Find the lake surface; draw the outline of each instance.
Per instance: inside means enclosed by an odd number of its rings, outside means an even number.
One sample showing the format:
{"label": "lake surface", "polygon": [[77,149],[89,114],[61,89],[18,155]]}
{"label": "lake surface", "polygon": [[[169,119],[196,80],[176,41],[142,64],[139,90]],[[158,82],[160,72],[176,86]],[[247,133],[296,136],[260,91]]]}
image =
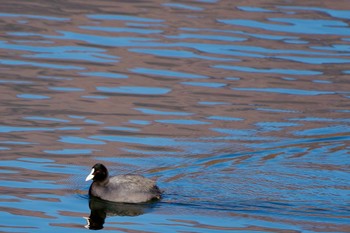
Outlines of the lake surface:
{"label": "lake surface", "polygon": [[[90,228],[111,232],[350,232],[350,5],[348,1],[235,1],[203,0],[181,1],[83,1],[79,0],[37,1],[1,1],[0,115],[0,174],[0,232],[88,232],[86,218],[90,218]],[[104,163],[112,174],[137,173],[156,180],[165,194],[161,202],[141,205],[113,204],[90,200],[87,194],[90,183],[84,181],[92,166],[97,162]]]}

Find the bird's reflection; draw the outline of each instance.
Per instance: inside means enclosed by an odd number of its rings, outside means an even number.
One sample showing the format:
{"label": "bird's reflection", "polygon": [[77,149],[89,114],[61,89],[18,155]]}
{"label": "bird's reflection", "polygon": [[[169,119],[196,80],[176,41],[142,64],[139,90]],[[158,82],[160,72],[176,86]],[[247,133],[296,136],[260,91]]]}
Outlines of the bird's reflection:
{"label": "bird's reflection", "polygon": [[105,222],[106,216],[136,216],[141,215],[151,210],[155,206],[156,202],[152,202],[139,204],[119,203],[116,203],[102,200],[94,197],[90,197],[89,202],[89,207],[91,211],[90,216],[84,218],[87,220],[87,224],[85,227],[92,230],[98,230],[102,229]]}

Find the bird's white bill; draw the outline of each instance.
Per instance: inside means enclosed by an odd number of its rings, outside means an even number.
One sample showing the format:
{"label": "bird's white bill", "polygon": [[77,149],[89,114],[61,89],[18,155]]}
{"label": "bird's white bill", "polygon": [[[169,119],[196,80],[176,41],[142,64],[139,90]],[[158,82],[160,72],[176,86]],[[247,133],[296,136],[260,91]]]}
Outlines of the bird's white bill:
{"label": "bird's white bill", "polygon": [[91,173],[86,177],[85,181],[88,181],[93,179],[94,177],[93,172],[94,174],[95,169],[93,168],[92,167]]}

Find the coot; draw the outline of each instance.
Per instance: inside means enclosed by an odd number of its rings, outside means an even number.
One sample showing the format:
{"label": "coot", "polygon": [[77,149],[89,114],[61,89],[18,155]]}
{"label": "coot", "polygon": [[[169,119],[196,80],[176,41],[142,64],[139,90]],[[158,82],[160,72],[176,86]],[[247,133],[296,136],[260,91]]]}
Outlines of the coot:
{"label": "coot", "polygon": [[104,200],[115,202],[134,203],[138,203],[147,202],[153,200],[159,200],[161,197],[161,191],[153,180],[144,177],[140,175],[129,174],[110,177],[109,176],[107,168],[102,164],[98,163],[93,166],[90,174],[86,177],[86,181],[93,180],[89,190],[89,195],[97,197]]}

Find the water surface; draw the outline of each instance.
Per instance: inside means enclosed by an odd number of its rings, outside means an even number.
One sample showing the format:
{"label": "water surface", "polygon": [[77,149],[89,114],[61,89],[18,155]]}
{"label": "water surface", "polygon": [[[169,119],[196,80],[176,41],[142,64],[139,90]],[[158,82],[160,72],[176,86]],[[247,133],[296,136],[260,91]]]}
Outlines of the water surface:
{"label": "water surface", "polygon": [[[0,15],[1,40],[0,115],[1,190],[0,202],[1,232],[86,232],[87,221],[83,217],[90,218],[90,228],[116,232],[350,232],[350,158],[350,130],[349,123],[350,103],[349,67],[350,59],[350,7],[347,1],[310,1],[306,2],[197,0],[193,1],[82,1],[76,0],[48,2],[44,1],[31,2],[19,0],[2,4]],[[141,205],[113,204],[90,200],[87,195],[89,184],[84,181],[92,165],[99,161],[110,168],[112,174],[138,173],[157,180],[165,196],[160,202]]]}

